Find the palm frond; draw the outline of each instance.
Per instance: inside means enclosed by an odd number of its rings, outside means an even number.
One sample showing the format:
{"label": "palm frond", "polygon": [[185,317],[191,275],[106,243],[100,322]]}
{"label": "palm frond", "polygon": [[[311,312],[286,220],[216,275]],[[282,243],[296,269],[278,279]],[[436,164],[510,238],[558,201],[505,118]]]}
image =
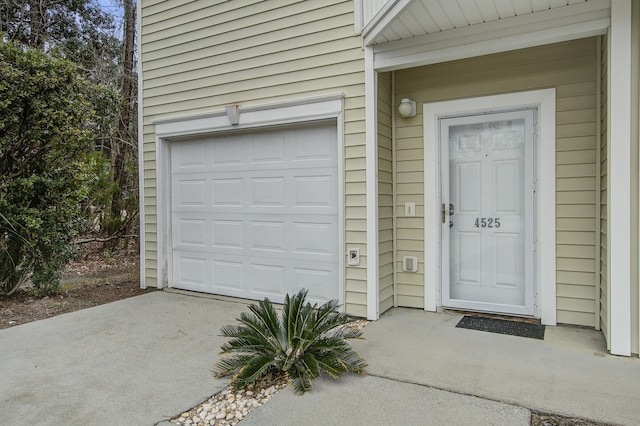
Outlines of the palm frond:
{"label": "palm frond", "polygon": [[342,362],[347,372],[355,373],[360,374],[364,374],[367,364],[360,354],[349,348],[349,349],[343,351],[339,354],[335,354],[338,360]]}
{"label": "palm frond", "polygon": [[254,357],[251,355],[237,354],[235,355],[221,358],[217,361],[212,370],[216,377],[224,377],[237,372],[249,362]]}
{"label": "palm frond", "polygon": [[331,377],[335,379],[339,378],[346,370],[344,364],[331,354],[328,353],[323,355],[316,355],[315,359],[320,369]]}
{"label": "palm frond", "polygon": [[312,389],[312,377],[306,375],[306,370],[297,368],[294,367],[289,373],[289,382],[295,394],[299,395],[304,393]]}
{"label": "palm frond", "polygon": [[308,372],[308,375],[313,378],[319,377],[320,373],[320,368],[318,363],[313,354],[304,354],[298,361],[300,364],[300,368],[301,368]]}
{"label": "palm frond", "polygon": [[311,389],[313,380],[324,372],[335,379],[345,372],[365,373],[366,361],[350,347],[347,340],[361,338],[363,332],[349,325],[351,318],[346,314],[337,312],[338,302],[333,299],[319,306],[305,301],[308,291],[304,289],[292,296],[286,295],[281,316],[268,299],[249,306],[249,313],[242,313],[237,320],[240,324],[224,326],[221,330],[222,335],[231,339],[221,346],[221,359],[217,362],[214,371],[218,377],[233,374],[232,383],[237,387],[241,388],[253,382],[269,371],[280,371],[285,373],[295,393],[300,394]]}
{"label": "palm frond", "polygon": [[322,334],[322,338],[332,338],[344,340],[358,339],[362,339],[362,331],[358,329],[348,325],[342,325],[331,329]]}
{"label": "palm frond", "polygon": [[235,382],[243,387],[254,382],[268,371],[272,364],[273,357],[265,355],[252,357],[238,373],[234,381]]}
{"label": "palm frond", "polygon": [[250,305],[249,308],[255,316],[262,324],[266,330],[268,330],[271,335],[282,344],[282,329],[278,315],[273,305],[269,299],[265,298],[264,300],[259,302],[258,305]]}

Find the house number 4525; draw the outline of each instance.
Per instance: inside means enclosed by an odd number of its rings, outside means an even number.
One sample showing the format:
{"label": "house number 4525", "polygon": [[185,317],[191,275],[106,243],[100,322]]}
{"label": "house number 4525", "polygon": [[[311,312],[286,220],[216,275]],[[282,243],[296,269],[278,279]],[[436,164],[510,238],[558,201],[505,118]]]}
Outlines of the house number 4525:
{"label": "house number 4525", "polygon": [[500,222],[500,218],[476,218],[474,225],[477,228],[500,228],[501,224]]}

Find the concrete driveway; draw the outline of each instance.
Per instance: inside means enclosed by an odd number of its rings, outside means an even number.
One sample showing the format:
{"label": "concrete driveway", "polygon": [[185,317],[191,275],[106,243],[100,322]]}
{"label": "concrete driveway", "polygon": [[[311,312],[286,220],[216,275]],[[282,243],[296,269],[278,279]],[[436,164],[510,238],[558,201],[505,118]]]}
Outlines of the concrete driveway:
{"label": "concrete driveway", "polygon": [[221,325],[233,322],[245,308],[245,304],[163,292],[152,293],[23,325],[0,331],[0,425],[151,425],[175,415],[199,403],[226,386],[227,381],[215,379],[210,371],[224,338],[218,336]]}
{"label": "concrete driveway", "polygon": [[[640,378],[640,359],[607,356],[599,332],[566,327],[548,328],[546,341],[542,341],[456,329],[457,315],[427,313],[421,310],[395,309],[365,328],[365,340],[353,344],[369,362],[369,377],[348,376],[336,383],[321,378],[313,392],[296,398],[286,389],[241,422],[246,425],[343,424],[357,425],[410,424],[528,424],[530,408],[622,424],[638,424],[640,409],[638,393]],[[120,425],[154,425],[187,410],[225,387],[228,381],[215,379],[210,371],[224,338],[217,336],[221,325],[232,323],[248,303],[164,292],[153,293],[0,331],[0,425],[57,425],[61,424]]]}

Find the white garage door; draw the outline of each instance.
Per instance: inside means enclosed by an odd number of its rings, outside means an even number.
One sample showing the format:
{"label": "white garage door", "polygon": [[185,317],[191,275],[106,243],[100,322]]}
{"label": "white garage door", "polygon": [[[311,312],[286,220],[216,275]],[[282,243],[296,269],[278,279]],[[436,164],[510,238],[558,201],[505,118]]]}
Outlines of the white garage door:
{"label": "white garage door", "polygon": [[338,172],[336,129],[335,124],[316,125],[219,136],[212,136],[173,142],[171,146],[171,162],[172,286],[183,289],[253,299],[268,297],[275,302],[283,302],[285,294],[295,292],[302,288],[309,289],[309,299],[320,302],[338,298]]}

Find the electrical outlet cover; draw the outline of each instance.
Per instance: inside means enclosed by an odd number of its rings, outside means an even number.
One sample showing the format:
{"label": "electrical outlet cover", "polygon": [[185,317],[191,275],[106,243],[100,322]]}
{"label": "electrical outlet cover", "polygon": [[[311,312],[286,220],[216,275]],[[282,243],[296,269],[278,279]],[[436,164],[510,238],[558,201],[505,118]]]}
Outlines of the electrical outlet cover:
{"label": "electrical outlet cover", "polygon": [[358,265],[360,264],[359,253],[359,249],[355,248],[353,249],[348,249],[348,265],[352,265],[353,266]]}

